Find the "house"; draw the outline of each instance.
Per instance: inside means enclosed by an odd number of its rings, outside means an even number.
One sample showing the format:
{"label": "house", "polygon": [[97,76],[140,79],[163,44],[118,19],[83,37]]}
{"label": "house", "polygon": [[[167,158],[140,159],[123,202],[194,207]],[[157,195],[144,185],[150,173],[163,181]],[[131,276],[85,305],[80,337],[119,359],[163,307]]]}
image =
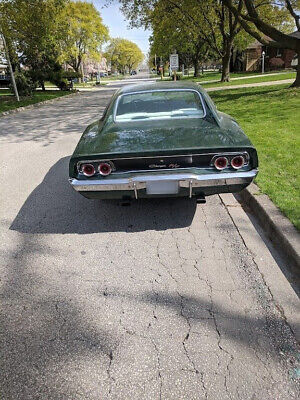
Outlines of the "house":
{"label": "house", "polygon": [[[293,64],[292,62],[296,54],[294,50],[282,48],[277,48],[269,46],[262,45],[259,41],[256,40],[245,49],[243,53],[244,65],[244,71],[260,71],[262,67],[262,52],[265,51],[265,70],[271,70],[293,68]],[[296,31],[289,35],[296,37],[300,39],[300,32]]]}
{"label": "house", "polygon": [[6,73],[7,63],[4,57],[4,48],[3,43],[0,36],[0,75],[4,75]]}
{"label": "house", "polygon": [[97,74],[106,73],[108,73],[109,69],[107,62],[107,60],[105,57],[101,57],[101,59],[98,63],[98,61],[90,60],[89,59],[84,62],[83,65],[84,76],[88,76],[93,77],[97,76]]}
{"label": "house", "polygon": [[7,71],[8,65],[6,60],[4,57],[4,51],[2,43],[0,41],[0,86],[5,86],[9,83],[10,79],[7,73]]}
{"label": "house", "polygon": [[1,49],[0,51],[0,86],[7,86],[8,82],[9,84],[10,79],[9,75],[7,73],[7,68],[8,66],[6,61],[4,57],[1,57]]}

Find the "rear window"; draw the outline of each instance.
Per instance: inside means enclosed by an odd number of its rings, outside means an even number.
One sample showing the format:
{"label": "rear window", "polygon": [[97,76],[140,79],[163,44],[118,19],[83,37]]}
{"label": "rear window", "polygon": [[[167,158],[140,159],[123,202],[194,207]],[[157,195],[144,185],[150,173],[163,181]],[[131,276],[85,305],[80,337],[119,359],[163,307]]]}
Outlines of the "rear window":
{"label": "rear window", "polygon": [[158,91],[153,91],[127,94],[121,95],[118,101],[115,115],[115,119],[117,122],[137,120],[154,119],[193,118],[202,118],[205,116],[205,112],[201,98],[198,92],[190,90],[160,90]]}

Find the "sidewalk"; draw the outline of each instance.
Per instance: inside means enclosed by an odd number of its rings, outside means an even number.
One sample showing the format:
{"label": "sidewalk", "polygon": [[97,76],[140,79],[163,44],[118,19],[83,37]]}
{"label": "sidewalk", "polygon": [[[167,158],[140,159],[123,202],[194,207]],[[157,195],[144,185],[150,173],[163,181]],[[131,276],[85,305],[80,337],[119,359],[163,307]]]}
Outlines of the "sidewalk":
{"label": "sidewalk", "polygon": [[272,81],[266,82],[252,83],[236,85],[220,86],[216,87],[204,88],[207,92],[212,91],[228,90],[242,88],[257,87],[266,86],[270,86],[284,84],[289,84],[293,83],[295,79],[285,79],[287,80]]}
{"label": "sidewalk", "polygon": [[[247,76],[230,78],[230,81],[240,80],[247,79],[262,78],[267,76],[271,76],[280,75],[285,73],[287,74],[291,72],[292,71],[287,71],[285,72],[265,74],[259,74]],[[205,84],[212,83],[216,83],[221,81],[219,80],[208,80],[204,81],[197,81],[197,83]]]}

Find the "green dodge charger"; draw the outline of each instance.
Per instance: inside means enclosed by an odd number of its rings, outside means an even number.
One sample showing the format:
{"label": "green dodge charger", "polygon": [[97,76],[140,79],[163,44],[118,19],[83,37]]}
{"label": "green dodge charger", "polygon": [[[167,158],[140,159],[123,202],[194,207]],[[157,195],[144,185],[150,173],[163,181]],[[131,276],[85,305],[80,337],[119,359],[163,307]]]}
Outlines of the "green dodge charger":
{"label": "green dodge charger", "polygon": [[69,169],[69,181],[75,190],[87,198],[114,199],[126,200],[143,198],[181,196],[196,197],[199,202],[205,202],[205,196],[219,193],[240,191],[252,182],[258,172],[258,160],[255,148],[234,119],[228,115],[218,111],[207,93],[198,85],[181,82],[160,82],[143,84],[127,85],[117,91],[112,97],[101,119],[97,120],[86,128],[70,160]]}

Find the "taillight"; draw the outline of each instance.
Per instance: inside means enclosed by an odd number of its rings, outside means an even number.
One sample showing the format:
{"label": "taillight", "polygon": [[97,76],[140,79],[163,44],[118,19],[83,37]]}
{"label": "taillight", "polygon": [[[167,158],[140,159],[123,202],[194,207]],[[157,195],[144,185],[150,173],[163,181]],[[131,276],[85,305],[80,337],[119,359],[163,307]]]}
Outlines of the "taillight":
{"label": "taillight", "polygon": [[233,157],[231,161],[231,166],[235,169],[239,169],[243,167],[245,163],[245,160],[243,156],[238,156],[240,155]]}
{"label": "taillight", "polygon": [[214,165],[217,170],[222,170],[226,168],[228,164],[228,159],[226,157],[220,156],[222,157],[217,157],[214,162]]}
{"label": "taillight", "polygon": [[85,176],[90,177],[94,175],[96,171],[95,170],[94,166],[91,164],[83,164],[81,167],[81,171]]}
{"label": "taillight", "polygon": [[98,170],[101,175],[105,176],[109,175],[112,171],[112,168],[110,164],[105,162],[99,164]]}

